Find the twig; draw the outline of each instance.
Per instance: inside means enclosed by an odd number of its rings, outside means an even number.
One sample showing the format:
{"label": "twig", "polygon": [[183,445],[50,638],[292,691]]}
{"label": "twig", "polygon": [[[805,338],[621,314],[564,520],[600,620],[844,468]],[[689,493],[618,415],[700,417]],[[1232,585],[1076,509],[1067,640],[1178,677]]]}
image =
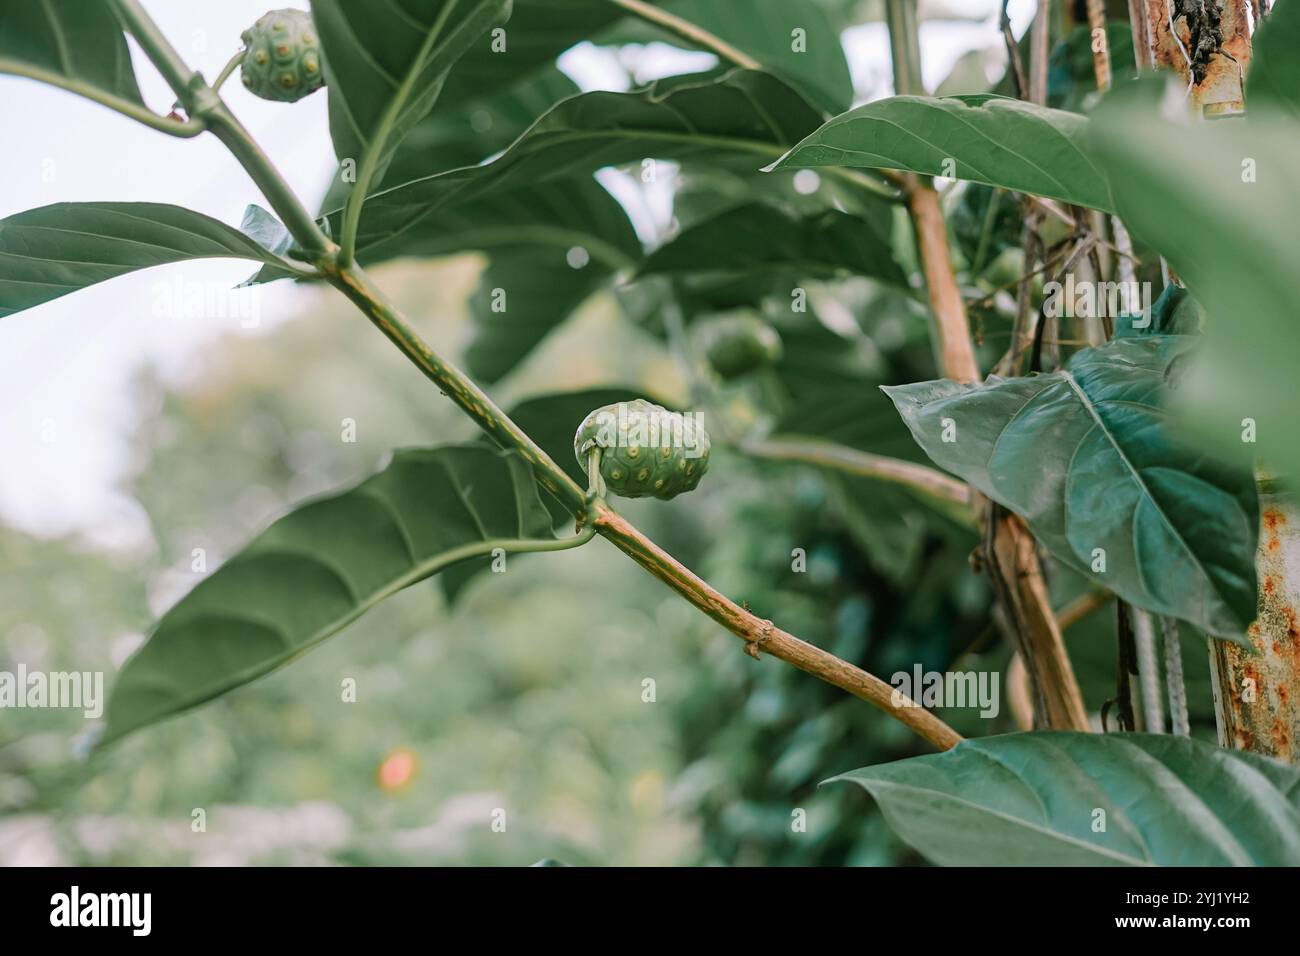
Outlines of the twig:
{"label": "twig", "polygon": [[193,116],[184,120],[156,114],[144,106],[116,96],[94,86],[27,63],[6,58],[0,58],[0,74],[23,76],[73,93],[112,109],[153,129],[181,138],[191,138],[203,132],[207,125],[202,119]]}
{"label": "twig", "polygon": [[762,68],[758,61],[715,35],[691,22],[641,0],[608,0],[612,4],[645,21],[660,27],[686,40],[692,44],[712,52],[721,58],[745,69],[757,70]]}
{"label": "twig", "polygon": [[1016,98],[1025,99],[1028,91],[1023,62],[1020,55],[1019,46],[1013,32],[1008,12],[1008,0],[1003,0],[1000,11],[999,26],[1008,53],[1008,68],[1013,80]]}
{"label": "twig", "polygon": [[1106,606],[1115,596],[1109,591],[1093,590],[1085,592],[1057,611],[1056,616],[1058,628],[1063,631],[1071,627],[1092,613]]}
{"label": "twig", "polygon": [[1087,14],[1092,40],[1090,45],[1093,55],[1095,81],[1098,90],[1104,92],[1110,88],[1112,77],[1106,25],[1105,0],[1086,0]]}
{"label": "twig", "polygon": [[1031,26],[1030,53],[1030,74],[1028,80],[1028,100],[1039,105],[1046,105],[1047,99],[1050,22],[1050,0],[1038,0],[1036,14]]}
{"label": "twig", "polygon": [[597,531],[701,611],[758,651],[769,654],[842,689],[869,703],[903,723],[940,749],[949,749],[963,739],[954,730],[934,715],[904,697],[895,705],[895,689],[873,675],[776,627],[772,622],[758,617],[728,599],[647,538],[617,513],[605,507],[597,514]]}
{"label": "twig", "polygon": [[936,500],[970,507],[973,502],[973,492],[969,485],[928,466],[863,451],[823,440],[779,437],[775,439],[745,442],[740,445],[741,451],[754,457],[776,460],[793,461],[822,466],[861,476],[899,484]]}

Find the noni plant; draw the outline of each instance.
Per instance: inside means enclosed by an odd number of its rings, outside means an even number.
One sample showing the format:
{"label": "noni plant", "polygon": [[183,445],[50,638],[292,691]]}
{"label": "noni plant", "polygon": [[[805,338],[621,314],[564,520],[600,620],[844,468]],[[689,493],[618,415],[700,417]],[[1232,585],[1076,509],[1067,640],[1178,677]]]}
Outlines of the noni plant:
{"label": "noni plant", "polygon": [[[220,49],[227,66],[209,83],[136,0],[49,0],[0,8],[0,71],[63,88],[172,138],[215,137],[249,176],[240,227],[173,204],[107,199],[46,204],[0,219],[0,317],[137,270],[202,258],[247,259],[253,287],[292,279],[340,297],[426,379],[429,403],[449,402],[475,431],[463,441],[396,450],[374,474],[279,517],[167,609],[116,676],[95,753],[285,667],[399,591],[438,575],[448,601],[504,556],[578,549],[601,537],[703,626],[669,626],[642,614],[655,641],[686,641],[722,629],[741,640],[723,674],[678,707],[702,770],[689,796],[721,846],[757,844],[792,792],[832,779],[870,792],[892,832],[924,859],[943,864],[1300,864],[1299,512],[1290,482],[1300,465],[1295,407],[1294,232],[1300,209],[1293,148],[1300,139],[1300,3],[1201,6],[1138,0],[1132,25],[1113,4],[1044,4],[1021,42],[1006,21],[996,83],[959,70],[936,96],[922,83],[915,0],[885,0],[893,89],[855,88],[841,38],[864,18],[860,4],[830,0],[429,0],[419,3],[326,0],[266,13]],[[317,204],[300,198],[221,92],[237,70],[246,90],[286,111],[328,107],[330,185]],[[453,356],[427,343],[388,292],[386,262],[476,254],[469,341]],[[616,90],[578,88],[567,51],[618,47],[607,63],[623,69],[648,40],[709,55]],[[848,817],[822,832],[847,858],[864,801],[858,788],[832,788]],[[753,722],[744,760],[729,765],[706,752],[734,718]],[[170,91],[165,104],[146,103],[135,70],[153,70]],[[616,336],[618,355],[583,356],[593,329]],[[642,529],[671,518],[669,540],[688,566]],[[755,690],[717,712],[718,691]],[[575,607],[599,584],[574,581]]]}

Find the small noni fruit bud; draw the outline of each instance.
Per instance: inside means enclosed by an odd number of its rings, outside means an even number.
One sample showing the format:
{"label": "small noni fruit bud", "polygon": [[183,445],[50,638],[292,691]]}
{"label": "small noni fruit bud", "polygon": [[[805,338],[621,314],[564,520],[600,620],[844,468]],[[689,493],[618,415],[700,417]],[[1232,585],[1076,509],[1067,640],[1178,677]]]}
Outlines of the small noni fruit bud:
{"label": "small noni fruit bud", "polygon": [[703,321],[699,324],[697,334],[710,365],[722,379],[732,379],[778,362],[783,352],[780,336],[771,326],[755,316],[743,313],[721,316]]}
{"label": "small noni fruit bud", "polygon": [[324,74],[318,40],[310,14],[301,10],[285,9],[267,13],[241,35],[245,48],[241,69],[241,79],[247,89],[259,98],[288,102],[296,102],[324,85]]}
{"label": "small noni fruit bud", "polygon": [[618,495],[631,498],[651,496],[665,500],[696,488],[708,467],[710,440],[695,416],[672,412],[656,404],[640,399],[603,406],[588,414],[579,427],[574,440],[575,455],[585,470],[591,448],[601,448],[600,472],[609,490]]}

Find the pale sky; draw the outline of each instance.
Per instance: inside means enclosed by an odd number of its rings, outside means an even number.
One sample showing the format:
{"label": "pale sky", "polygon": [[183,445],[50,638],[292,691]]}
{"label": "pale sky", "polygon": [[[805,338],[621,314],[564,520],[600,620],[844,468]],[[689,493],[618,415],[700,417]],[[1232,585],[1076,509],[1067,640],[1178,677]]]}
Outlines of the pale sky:
{"label": "pale sky", "polygon": [[[133,374],[150,363],[175,382],[195,376],[204,347],[223,335],[254,336],[299,311],[305,292],[284,281],[260,288],[255,299],[226,300],[226,291],[251,273],[247,261],[203,261],[145,270],[94,286],[0,321],[0,521],[42,536],[77,533],[106,548],[138,544],[145,528],[135,504],[113,488],[128,464],[127,440],[136,423],[127,388]],[[211,135],[183,141],[159,134],[79,97],[26,80],[0,75],[0,217],[58,201],[144,201],[182,204],[236,226],[248,202],[265,203],[237,164]],[[290,106],[261,101],[246,92],[236,78],[222,90],[229,103],[312,209],[333,171],[324,93]],[[144,4],[186,60],[212,80],[239,44],[239,33],[267,10],[267,0],[225,0],[221,3],[148,0]],[[982,22],[927,22],[922,25],[922,55],[926,84],[933,90],[965,50],[998,44],[997,0],[949,0],[948,6],[986,16]],[[871,98],[890,93],[888,44],[883,24],[868,24],[846,32],[845,45],[856,87]],[[586,45],[565,56],[561,65],[585,89],[624,89],[623,76],[605,52]],[[701,54],[683,55],[652,48],[638,62],[639,80],[709,63]],[[146,102],[163,113],[174,97],[137,50],[134,63]],[[1027,26],[1034,0],[1013,0],[1010,10],[1017,34]],[[189,305],[198,292],[203,308]]]}

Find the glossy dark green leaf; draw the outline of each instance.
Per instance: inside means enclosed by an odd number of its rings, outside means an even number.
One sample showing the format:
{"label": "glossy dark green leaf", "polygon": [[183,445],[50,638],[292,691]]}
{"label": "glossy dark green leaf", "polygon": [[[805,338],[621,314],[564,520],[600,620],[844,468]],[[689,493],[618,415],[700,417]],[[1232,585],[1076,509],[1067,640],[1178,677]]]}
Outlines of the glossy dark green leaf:
{"label": "glossy dark green leaf", "polygon": [[680,0],[666,5],[667,9],[706,29],[755,58],[764,68],[781,77],[805,94],[814,105],[831,113],[843,111],[851,105],[853,97],[852,79],[839,36],[828,11],[821,4],[786,0]]}
{"label": "glossy dark green leaf", "polygon": [[579,269],[569,264],[567,250],[561,245],[542,245],[538,247],[497,253],[483,272],[469,303],[474,322],[473,331],[465,352],[465,363],[472,374],[485,381],[494,382],[507,374],[554,329],[564,322],[586,298],[606,284],[612,274],[608,264],[588,261]]}
{"label": "glossy dark green leaf", "polygon": [[836,117],[806,137],[776,163],[773,168],[833,166],[889,168],[974,181],[1110,211],[1114,208],[1108,183],[1086,147],[1087,120],[1076,114],[997,96],[944,97],[899,96],[869,103]]}
{"label": "glossy dark green leaf", "polygon": [[0,5],[0,72],[4,72],[3,61],[29,65],[96,88],[133,103],[142,104],[125,36],[109,4],[94,0],[33,0],[29,2],[11,2]]}
{"label": "glossy dark green leaf", "polygon": [[978,386],[942,380],[885,388],[913,435],[930,458],[1024,518],[1051,553],[1140,608],[1189,621],[1211,634],[1240,641],[1256,610],[1255,551],[1259,521],[1254,479],[1248,463],[1230,464],[1210,456],[1177,429],[1168,410],[1170,368],[1198,341],[1192,336],[1153,336],[1121,339],[1076,353],[1065,371],[1014,379],[992,377]]}
{"label": "glossy dark green leaf", "polygon": [[368,200],[360,222],[359,252],[381,250],[397,236],[418,228],[439,232],[439,219],[472,202],[487,201],[552,182],[580,178],[604,167],[655,157],[715,156],[751,158],[755,168],[778,154],[819,123],[819,116],[797,93],[766,73],[736,70],[719,77],[661,82],[631,93],[592,92],[568,99],[549,111],[499,157],[488,164],[444,172],[378,192]]}
{"label": "glossy dark green leaf", "polygon": [[487,31],[505,21],[510,11],[510,0],[409,0],[403,3],[376,3],[371,0],[312,0],[312,14],[322,45],[329,96],[330,130],[338,160],[352,160],[359,165],[367,152],[373,152],[381,171],[406,133],[433,108],[449,70],[471,47],[486,48],[491,42]]}
{"label": "glossy dark green leaf", "polygon": [[[505,149],[539,117],[560,101],[580,92],[578,87],[556,67],[552,66],[531,73],[515,86],[467,99],[440,98],[431,112],[414,126],[396,149],[382,178],[383,183],[397,185],[452,169],[474,165]],[[324,213],[343,207],[350,188],[340,174],[334,177],[320,208]]]}
{"label": "glossy dark green leaf", "polygon": [[954,866],[1293,866],[1300,865],[1300,769],[1259,755],[1225,750],[1194,739],[1169,735],[1038,732],[966,740],[950,751],[852,771],[831,780],[858,783],[876,799],[893,831],[933,863]]}
{"label": "glossy dark green leaf", "polygon": [[275,523],[196,587],[163,617],[144,646],[125,664],[109,698],[105,743],[209,700],[266,674],[338,631],[388,596],[457,562],[486,554],[511,539],[553,540],[550,522],[529,467],[515,455],[476,445],[399,452],[385,469],[345,493],[308,503]]}
{"label": "glossy dark green leaf", "polygon": [[1294,118],[1300,119],[1300,49],[1300,9],[1291,3],[1284,3],[1272,10],[1251,38],[1252,51],[1247,80],[1247,107],[1252,111],[1261,108],[1276,108],[1287,112]]}
{"label": "glossy dark green leaf", "polygon": [[[835,112],[847,107],[852,97],[851,79],[832,13],[822,4],[794,3],[790,0],[673,0],[655,5],[699,25],[754,58],[766,69],[800,89],[820,108]],[[657,40],[687,47],[689,41],[624,15],[625,11],[607,0],[514,0],[512,16],[506,26],[506,50],[494,52],[485,46],[472,47],[448,80],[446,94],[456,100],[468,99],[512,85],[583,40],[614,44]],[[796,50],[795,28],[802,30],[803,51]]]}
{"label": "glossy dark green leaf", "polygon": [[1300,475],[1300,388],[1296,386],[1295,356],[1300,355],[1300,326],[1297,322],[1296,222],[1300,222],[1300,181],[1293,173],[1300,121],[1263,107],[1242,120],[1194,123],[1161,110],[1160,89],[1133,88],[1127,96],[1111,96],[1098,112],[1092,132],[1097,154],[1113,179],[1118,208],[1133,234],[1165,256],[1206,311],[1206,344],[1190,368],[1178,405],[1202,438],[1224,452],[1256,451],[1266,469],[1285,475]]}
{"label": "glossy dark green leaf", "polygon": [[723,211],[689,227],[647,257],[639,270],[639,275],[678,275],[690,273],[719,273],[742,276],[758,272],[784,272],[798,278],[828,278],[856,274],[906,286],[906,277],[893,256],[887,220],[882,223],[830,209],[808,215],[797,215],[770,203],[750,202]]}
{"label": "glossy dark green leaf", "polygon": [[93,284],[151,266],[202,258],[244,258],[275,265],[284,263],[276,255],[240,231],[201,214],[177,206],[149,203],[60,203],[22,212],[0,220],[0,317],[26,309]]}

